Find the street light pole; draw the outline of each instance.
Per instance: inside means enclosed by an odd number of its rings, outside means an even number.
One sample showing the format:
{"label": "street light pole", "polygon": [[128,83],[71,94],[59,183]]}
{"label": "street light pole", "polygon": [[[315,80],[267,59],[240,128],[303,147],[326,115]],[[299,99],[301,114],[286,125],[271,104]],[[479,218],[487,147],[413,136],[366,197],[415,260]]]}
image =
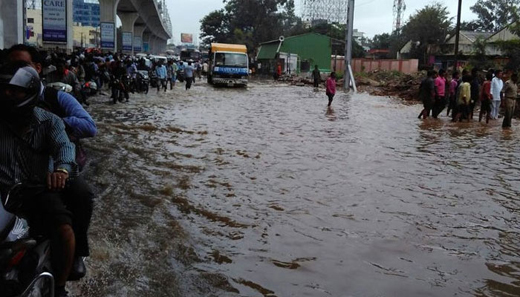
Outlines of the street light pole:
{"label": "street light pole", "polygon": [[457,23],[456,27],[455,46],[455,56],[454,69],[452,70],[456,71],[457,69],[458,60],[459,44],[460,27],[461,13],[462,0],[459,0],[458,6]]}
{"label": "street light pole", "polygon": [[344,61],[345,62],[344,69],[344,89],[346,92],[349,88],[351,80],[349,66],[351,65],[352,55],[352,46],[353,30],[354,8],[354,4],[355,0],[349,0],[348,5],[348,16],[346,28],[345,56]]}

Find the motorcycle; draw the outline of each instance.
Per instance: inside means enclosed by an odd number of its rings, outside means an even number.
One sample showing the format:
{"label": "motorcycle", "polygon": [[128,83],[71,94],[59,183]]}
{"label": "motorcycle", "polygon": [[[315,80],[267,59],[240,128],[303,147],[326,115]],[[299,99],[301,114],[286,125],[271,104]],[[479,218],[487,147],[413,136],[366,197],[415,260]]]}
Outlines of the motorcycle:
{"label": "motorcycle", "polygon": [[155,71],[150,71],[149,77],[150,81],[150,86],[153,88],[157,88],[158,84],[159,84],[159,80],[157,75]]}
{"label": "motorcycle", "polygon": [[185,73],[184,69],[181,69],[177,71],[177,80],[182,83],[183,82],[185,81]]}
{"label": "motorcycle", "polygon": [[88,81],[83,84],[82,87],[82,91],[85,95],[89,96],[93,96],[97,94],[98,88],[97,84],[96,82],[92,80],[93,81]]}
{"label": "motorcycle", "polygon": [[47,238],[32,238],[29,234],[29,228],[26,220],[21,217],[18,213],[25,200],[45,190],[45,186],[36,186],[30,187],[20,184],[16,184],[10,189],[6,195],[2,195],[0,206],[0,290],[2,296],[7,297],[54,297],[54,277],[52,273],[50,249],[50,240]]}
{"label": "motorcycle", "polygon": [[147,94],[149,90],[149,83],[150,79],[148,73],[148,71],[144,70],[139,70],[137,73],[137,80],[138,92],[142,92],[145,94]]}

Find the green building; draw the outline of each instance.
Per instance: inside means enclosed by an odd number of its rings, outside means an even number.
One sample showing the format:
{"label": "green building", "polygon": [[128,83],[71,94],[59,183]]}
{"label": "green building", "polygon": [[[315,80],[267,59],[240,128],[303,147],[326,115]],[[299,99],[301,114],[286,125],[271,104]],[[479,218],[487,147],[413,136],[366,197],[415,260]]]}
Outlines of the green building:
{"label": "green building", "polygon": [[258,52],[257,61],[260,65],[257,71],[263,74],[271,74],[275,72],[276,66],[279,62],[282,66],[282,72],[291,74],[296,73],[309,72],[313,70],[316,64],[321,72],[330,72],[331,68],[331,38],[327,36],[315,33],[308,33],[300,35],[283,38],[277,40],[261,43]]}

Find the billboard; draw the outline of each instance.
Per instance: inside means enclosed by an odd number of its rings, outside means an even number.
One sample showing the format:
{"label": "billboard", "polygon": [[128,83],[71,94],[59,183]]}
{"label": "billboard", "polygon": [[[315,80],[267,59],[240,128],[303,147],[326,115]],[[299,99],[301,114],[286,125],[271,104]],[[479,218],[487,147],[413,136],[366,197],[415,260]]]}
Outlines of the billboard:
{"label": "billboard", "polygon": [[141,52],[142,50],[142,38],[139,36],[135,36],[134,39],[134,51],[137,52]]}
{"label": "billboard", "polygon": [[132,49],[133,43],[132,32],[122,32],[122,50],[127,51],[131,51]]}
{"label": "billboard", "polygon": [[181,42],[184,43],[193,43],[193,35],[191,34],[185,33],[181,33]]}
{"label": "billboard", "polygon": [[114,49],[115,45],[115,24],[112,22],[101,22],[100,25],[101,44],[101,48],[112,49]]}
{"label": "billboard", "polygon": [[52,1],[42,1],[42,22],[43,42],[63,43],[67,43],[67,8],[66,4],[67,0],[54,0]]}

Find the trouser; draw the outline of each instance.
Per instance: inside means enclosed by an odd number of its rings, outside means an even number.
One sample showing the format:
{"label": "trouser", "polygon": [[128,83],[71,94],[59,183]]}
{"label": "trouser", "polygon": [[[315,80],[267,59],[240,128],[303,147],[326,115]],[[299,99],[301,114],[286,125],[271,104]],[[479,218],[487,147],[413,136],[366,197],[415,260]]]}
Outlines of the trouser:
{"label": "trouser", "polygon": [[167,89],[167,83],[166,79],[159,79],[159,82],[157,86],[157,91],[159,92],[161,88],[163,88],[165,92]]}
{"label": "trouser", "polygon": [[506,98],[505,101],[505,113],[503,122],[502,127],[511,127],[511,121],[514,114],[515,109],[516,105],[516,100],[514,99]]}
{"label": "trouser", "polygon": [[319,87],[319,79],[314,79],[314,87],[317,88]]}
{"label": "trouser", "polygon": [[332,100],[333,102],[334,94],[327,94],[328,98],[328,106],[331,106]]}
{"label": "trouser", "polygon": [[186,77],[186,87],[185,85],[186,90],[190,89],[192,84],[193,78],[194,77]]}
{"label": "trouser", "polygon": [[437,118],[444,108],[446,104],[445,101],[445,97],[443,96],[441,97],[437,96],[435,100],[432,112],[432,116],[435,118]]}
{"label": "trouser", "polygon": [[501,101],[497,100],[493,100],[492,103],[492,105],[491,118],[496,119],[498,118],[499,110]]}
{"label": "trouser", "polygon": [[62,200],[66,207],[72,214],[72,225],[76,240],[76,251],[74,255],[84,257],[89,256],[88,231],[89,228],[93,210],[93,204],[94,194],[90,187],[86,182],[83,177],[79,176],[77,178],[71,179],[62,193]]}

